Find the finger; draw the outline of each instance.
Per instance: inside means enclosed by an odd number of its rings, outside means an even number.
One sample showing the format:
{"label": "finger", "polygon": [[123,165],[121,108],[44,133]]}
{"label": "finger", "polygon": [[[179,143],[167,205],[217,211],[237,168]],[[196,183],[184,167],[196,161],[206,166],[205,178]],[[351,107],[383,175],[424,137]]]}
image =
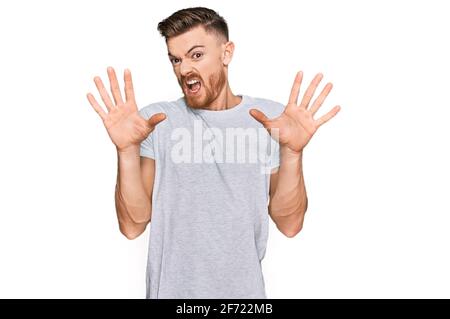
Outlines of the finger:
{"label": "finger", "polygon": [[257,109],[251,109],[249,112],[252,117],[254,118],[259,122],[265,127],[270,124],[270,119],[262,112]]}
{"label": "finger", "polygon": [[293,104],[297,105],[298,98],[300,90],[300,88],[303,76],[303,72],[302,71],[298,71],[296,75],[293,86],[292,86],[290,95],[289,100],[289,104]]}
{"label": "finger", "polygon": [[129,69],[125,69],[124,73],[125,91],[126,99],[127,103],[129,101],[135,102],[135,98],[132,80],[131,72]]}
{"label": "finger", "polygon": [[158,113],[156,114],[155,114],[147,120],[147,122],[151,129],[152,129],[158,124],[164,120],[166,119],[166,115],[163,113]]}
{"label": "finger", "polygon": [[274,120],[271,120],[262,112],[256,109],[251,109],[249,112],[251,116],[257,120],[259,122],[260,122],[270,135],[272,135],[273,121]]}
{"label": "finger", "polygon": [[106,112],[105,112],[96,100],[94,96],[90,93],[87,93],[87,98],[91,105],[94,109],[99,115],[102,119],[103,120],[105,120],[107,116]]}
{"label": "finger", "polygon": [[339,112],[340,108],[340,106],[338,105],[331,110],[327,113],[321,117],[316,121],[318,127],[319,127],[328,121],[332,118]]}
{"label": "finger", "polygon": [[114,68],[108,66],[107,70],[108,76],[109,78],[111,91],[116,105],[123,104],[123,101],[119,85]]}
{"label": "finger", "polygon": [[319,96],[313,103],[309,110],[312,114],[313,115],[314,115],[323,103],[326,97],[327,97],[331,90],[333,86],[332,83],[327,83],[327,84],[322,91]]}
{"label": "finger", "polygon": [[305,94],[300,104],[300,107],[306,108],[309,104],[313,96],[316,89],[320,82],[323,77],[322,73],[318,73],[313,79],[305,93]]}
{"label": "finger", "polygon": [[102,99],[108,111],[110,111],[114,106],[114,105],[105,87],[104,86],[102,81],[100,77],[96,76],[94,79],[94,81]]}

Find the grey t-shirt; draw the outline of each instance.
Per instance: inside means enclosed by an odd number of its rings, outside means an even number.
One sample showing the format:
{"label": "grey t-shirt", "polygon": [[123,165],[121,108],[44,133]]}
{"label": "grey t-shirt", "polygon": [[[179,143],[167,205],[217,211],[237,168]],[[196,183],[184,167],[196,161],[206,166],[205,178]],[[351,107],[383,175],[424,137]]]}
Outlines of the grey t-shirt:
{"label": "grey t-shirt", "polygon": [[157,102],[146,106],[139,111],[142,117],[148,120],[154,113],[164,112],[167,116],[141,144],[141,156],[155,159],[155,175],[152,199],[152,213],[147,271],[147,298],[266,298],[265,287],[261,266],[261,262],[265,254],[268,232],[268,204],[270,171],[279,165],[279,145],[249,113],[250,108],[258,108],[271,119],[283,113],[284,105],[267,99],[255,98],[245,95],[238,95],[243,98],[239,104],[227,110],[215,111],[189,108],[183,97],[171,102]]}

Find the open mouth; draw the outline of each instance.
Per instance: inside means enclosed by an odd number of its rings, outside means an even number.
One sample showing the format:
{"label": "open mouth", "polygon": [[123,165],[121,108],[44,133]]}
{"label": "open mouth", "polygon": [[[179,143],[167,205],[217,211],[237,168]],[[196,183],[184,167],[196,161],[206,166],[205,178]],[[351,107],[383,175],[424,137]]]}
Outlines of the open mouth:
{"label": "open mouth", "polygon": [[201,86],[201,82],[199,80],[196,79],[192,80],[186,81],[187,90],[188,94],[193,95],[197,94],[200,90]]}

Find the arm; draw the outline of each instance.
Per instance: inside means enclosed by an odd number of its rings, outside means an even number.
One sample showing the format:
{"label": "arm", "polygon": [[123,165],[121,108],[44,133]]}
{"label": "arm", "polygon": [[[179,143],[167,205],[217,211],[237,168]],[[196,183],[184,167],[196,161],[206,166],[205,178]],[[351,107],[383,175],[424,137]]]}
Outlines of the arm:
{"label": "arm", "polygon": [[118,158],[118,164],[117,179],[115,193],[115,201],[117,216],[121,233],[129,239],[134,239],[144,232],[147,225],[151,220],[151,200],[154,178],[154,160],[149,158],[140,157],[138,146],[127,151],[117,152]]}
{"label": "arm", "polygon": [[283,146],[280,151],[281,152],[280,167],[278,171],[271,174],[270,183],[270,194],[269,209],[270,215],[279,230],[287,237],[293,237],[301,231],[303,224],[304,216],[307,209],[307,196],[304,182],[302,164],[302,153],[298,154],[291,151]]}
{"label": "arm", "polygon": [[157,124],[165,119],[165,113],[156,113],[147,120],[140,116],[136,105],[130,70],[125,70],[124,74],[125,90],[125,101],[123,100],[113,67],[108,67],[108,75],[110,82],[113,101],[99,77],[94,78],[95,83],[108,112],[107,114],[91,93],[87,93],[87,98],[94,109],[100,116],[111,139],[117,150],[118,164],[117,178],[115,194],[115,202],[120,231],[129,239],[133,239],[139,236],[145,229],[151,218],[151,199],[154,177],[154,160],[140,157],[140,145],[155,128]]}
{"label": "arm", "polygon": [[271,174],[269,211],[272,218],[281,232],[289,237],[293,237],[302,229],[304,217],[307,207],[307,198],[303,175],[302,162],[303,150],[319,127],[335,116],[340,111],[340,105],[335,107],[317,120],[313,117],[331,90],[332,84],[328,83],[310,107],[309,104],[323,76],[319,73],[315,76],[305,93],[300,105],[297,104],[303,74],[300,70],[296,75],[287,106],[282,114],[278,118],[270,119],[263,113],[256,109],[251,109],[250,114],[266,128],[274,139],[278,140],[280,145],[280,166],[279,171]]}

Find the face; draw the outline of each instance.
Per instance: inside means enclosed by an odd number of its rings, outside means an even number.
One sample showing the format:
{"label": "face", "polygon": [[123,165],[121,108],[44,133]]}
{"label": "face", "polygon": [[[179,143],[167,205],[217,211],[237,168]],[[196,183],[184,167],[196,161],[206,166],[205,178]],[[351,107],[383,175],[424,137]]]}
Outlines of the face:
{"label": "face", "polygon": [[233,43],[223,41],[213,33],[206,33],[203,27],[199,26],[175,37],[169,38],[167,42],[169,57],[172,66],[187,103],[192,108],[207,108],[219,95],[225,89],[227,82],[227,75],[226,68],[231,58],[230,49],[232,50]]}

